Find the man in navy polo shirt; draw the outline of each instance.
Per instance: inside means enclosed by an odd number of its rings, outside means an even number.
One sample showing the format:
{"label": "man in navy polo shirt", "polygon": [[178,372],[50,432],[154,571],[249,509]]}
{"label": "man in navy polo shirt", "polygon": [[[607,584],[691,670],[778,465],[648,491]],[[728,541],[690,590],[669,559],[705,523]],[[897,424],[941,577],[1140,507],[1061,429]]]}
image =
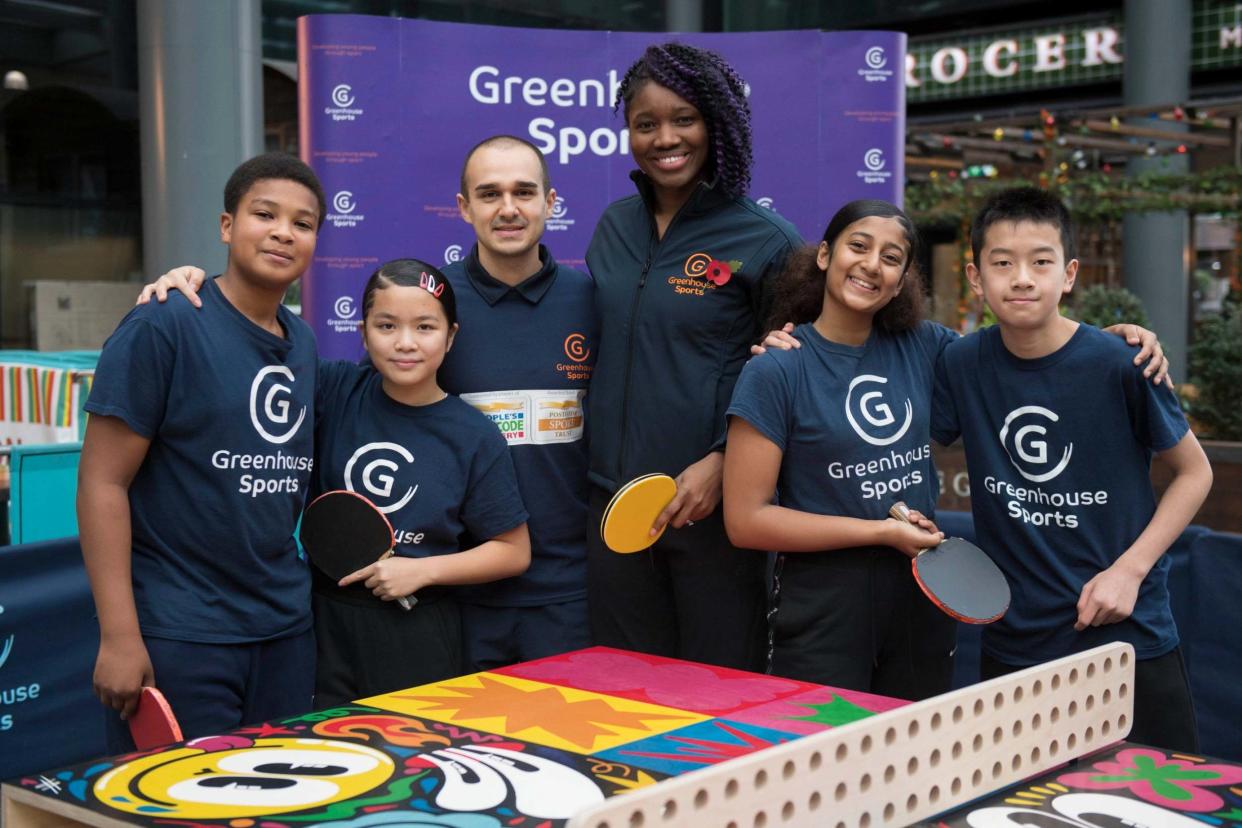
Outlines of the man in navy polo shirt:
{"label": "man in navy polo shirt", "polygon": [[466,258],[443,269],[456,293],[461,329],[439,372],[440,387],[459,396],[493,419],[508,442],[529,519],[532,563],[524,575],[464,590],[461,600],[467,663],[476,671],[559,653],[589,645],[585,576],[587,504],[587,456],[584,438],[584,399],[592,370],[596,339],[592,280],[583,272],[558,265],[540,240],[556,198],[543,154],[522,138],[502,135],[485,139],[466,154],[457,201],[463,219],[473,226],[477,240]]}

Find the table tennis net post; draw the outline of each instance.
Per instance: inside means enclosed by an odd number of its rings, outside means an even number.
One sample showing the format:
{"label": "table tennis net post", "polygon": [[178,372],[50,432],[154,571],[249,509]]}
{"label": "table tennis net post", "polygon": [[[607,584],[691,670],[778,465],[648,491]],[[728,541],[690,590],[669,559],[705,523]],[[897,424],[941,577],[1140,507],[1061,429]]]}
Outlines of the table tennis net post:
{"label": "table tennis net post", "polygon": [[614,797],[571,818],[567,828],[652,828],[662,826],[869,828],[907,825],[924,820],[1058,766],[1074,758],[1124,739],[1132,725],[1135,657],[1132,646],[1117,642],[964,688]]}

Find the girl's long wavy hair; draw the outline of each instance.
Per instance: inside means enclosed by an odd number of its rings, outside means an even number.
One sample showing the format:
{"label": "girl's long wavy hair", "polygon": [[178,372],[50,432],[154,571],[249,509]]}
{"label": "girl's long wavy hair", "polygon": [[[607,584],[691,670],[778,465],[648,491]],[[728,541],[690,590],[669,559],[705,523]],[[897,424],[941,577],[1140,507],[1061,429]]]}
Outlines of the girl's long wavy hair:
{"label": "girl's long wavy hair", "polygon": [[[873,323],[880,330],[891,333],[910,330],[923,318],[923,280],[916,263],[920,250],[919,234],[911,220],[899,207],[881,200],[856,200],[845,205],[832,217],[823,235],[831,253],[839,236],[854,222],[872,216],[895,219],[904,230],[908,248],[902,286],[898,294],[875,315]],[[765,330],[774,330],[789,322],[800,324],[814,321],[821,313],[824,300],[826,273],[817,264],[818,245],[802,248],[791,255],[775,286],[773,305]]]}
{"label": "girl's long wavy hair", "polygon": [[649,47],[627,71],[619,86],[614,108],[624,107],[627,120],[631,100],[646,83],[654,82],[670,90],[694,106],[705,118],[712,151],[704,170],[706,181],[715,178],[717,187],[730,197],[744,195],[749,190],[752,162],[751,115],[747,97],[748,85],[726,61],[714,52],[674,42]]}

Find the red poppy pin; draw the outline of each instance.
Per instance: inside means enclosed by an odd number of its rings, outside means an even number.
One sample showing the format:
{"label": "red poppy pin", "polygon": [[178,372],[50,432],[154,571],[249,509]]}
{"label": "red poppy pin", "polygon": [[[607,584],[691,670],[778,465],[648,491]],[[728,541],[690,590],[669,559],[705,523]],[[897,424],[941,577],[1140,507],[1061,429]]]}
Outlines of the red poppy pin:
{"label": "red poppy pin", "polygon": [[737,261],[731,261],[727,262],[719,260],[712,260],[707,267],[704,273],[704,278],[718,286],[723,286],[729,282],[732,277],[733,271],[741,266],[741,262]]}

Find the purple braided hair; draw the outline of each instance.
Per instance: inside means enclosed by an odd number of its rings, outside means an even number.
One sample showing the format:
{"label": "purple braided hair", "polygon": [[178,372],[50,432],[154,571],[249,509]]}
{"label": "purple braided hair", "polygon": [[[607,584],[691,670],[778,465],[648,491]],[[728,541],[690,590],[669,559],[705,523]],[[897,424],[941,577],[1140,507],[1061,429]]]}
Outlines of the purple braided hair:
{"label": "purple braided hair", "polygon": [[743,79],[717,53],[674,42],[649,47],[627,71],[619,87],[614,109],[624,105],[627,111],[631,100],[646,83],[654,82],[670,90],[697,108],[705,119],[713,151],[707,176],[715,176],[719,188],[729,196],[745,195],[749,188],[753,160],[750,109],[746,96],[748,89]]}

